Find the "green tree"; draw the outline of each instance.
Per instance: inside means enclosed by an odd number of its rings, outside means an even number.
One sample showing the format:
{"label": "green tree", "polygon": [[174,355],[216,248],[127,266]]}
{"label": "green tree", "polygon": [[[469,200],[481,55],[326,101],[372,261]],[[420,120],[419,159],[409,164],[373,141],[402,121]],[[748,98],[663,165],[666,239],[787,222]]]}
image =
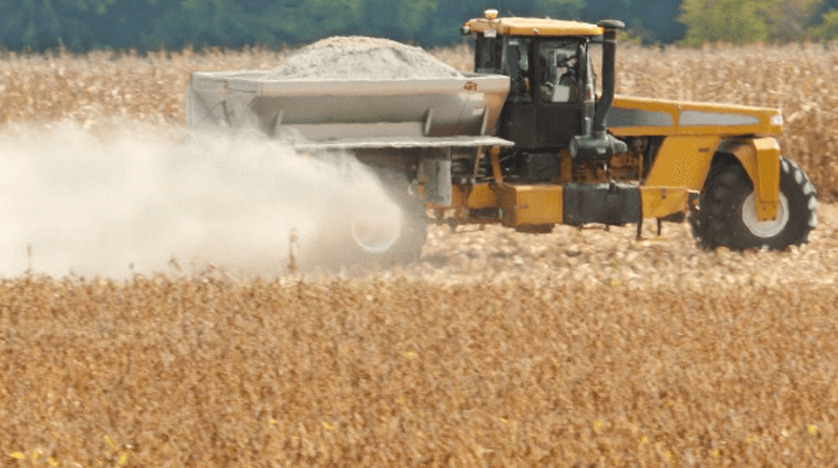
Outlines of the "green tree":
{"label": "green tree", "polygon": [[685,26],[677,21],[681,5],[681,0],[589,0],[582,13],[582,18],[593,23],[603,19],[618,19],[624,21],[628,29],[627,34],[633,37],[638,37],[645,43],[675,42],[682,39],[686,30]]}
{"label": "green tree", "polygon": [[[168,8],[152,29],[143,36],[143,43],[150,45],[157,43],[166,47],[181,47],[186,44],[201,46],[209,45],[235,47],[258,43],[270,45],[307,43],[327,36],[339,34],[354,34],[364,26],[363,8],[369,0],[282,0],[275,1],[261,0],[184,0],[172,8]],[[408,18],[391,16],[390,20],[402,24],[407,24]],[[393,15],[393,9],[383,8],[386,14]],[[406,8],[410,8],[414,2],[407,2]]]}
{"label": "green tree", "polygon": [[433,14],[427,15],[425,24],[422,30],[424,40],[420,43],[424,45],[431,45],[450,44],[464,41],[460,33],[460,28],[466,20],[483,14],[485,3],[474,1],[439,1]]}
{"label": "green tree", "polygon": [[423,27],[429,18],[433,17],[438,4],[438,0],[413,0],[409,1],[397,0],[364,0],[362,8],[363,24],[360,30],[363,34],[375,36],[379,35],[396,40],[417,42],[427,44],[423,37]]}
{"label": "green tree", "polygon": [[747,43],[769,41],[787,42],[801,39],[807,34],[807,27],[817,15],[825,0],[685,0],[682,9],[682,14],[679,19],[688,26],[685,42],[692,45],[719,41],[737,43]]}
{"label": "green tree", "polygon": [[685,42],[691,45],[700,45],[707,42],[751,43],[765,41],[769,39],[768,19],[772,10],[778,6],[780,0],[685,0],[682,6],[682,13],[679,20],[688,26]]}
{"label": "green tree", "polygon": [[824,0],[783,0],[772,6],[769,12],[770,15],[767,21],[769,31],[770,39],[779,42],[786,42],[799,40],[806,36],[808,28],[819,13],[820,8],[824,4]]}
{"label": "green tree", "polygon": [[838,38],[838,0],[823,0],[819,6],[807,32],[808,36],[816,39],[825,40],[833,40]]}
{"label": "green tree", "polygon": [[90,25],[101,19],[115,0],[0,0],[0,41],[4,46],[12,49],[29,48],[39,50],[64,45],[74,49],[84,48],[94,42]]}
{"label": "green tree", "polygon": [[534,12],[536,16],[547,16],[560,19],[578,19],[585,5],[585,0],[534,0]]}
{"label": "green tree", "polygon": [[818,25],[809,29],[808,34],[812,37],[822,40],[833,40],[838,38],[838,10],[834,10],[828,12],[822,16],[822,22]]}
{"label": "green tree", "polygon": [[108,7],[106,12],[101,18],[89,24],[95,47],[104,47],[118,49],[132,48],[141,50],[150,45],[158,45],[158,41],[151,32],[168,11],[179,7],[179,3],[163,0],[117,0]]}
{"label": "green tree", "polygon": [[254,26],[257,32],[255,38],[258,42],[266,44],[283,43],[297,44],[310,42],[328,36],[340,34],[352,34],[356,32],[363,22],[362,14],[363,0],[282,0],[270,2],[266,8],[247,11],[260,11],[259,16]]}
{"label": "green tree", "polygon": [[234,47],[243,45],[253,40],[253,24],[255,16],[249,14],[239,2],[232,0],[183,0],[174,7],[167,9],[152,30],[142,34],[142,42],[152,46],[156,43],[168,47],[180,47],[187,43],[201,46],[222,44]]}

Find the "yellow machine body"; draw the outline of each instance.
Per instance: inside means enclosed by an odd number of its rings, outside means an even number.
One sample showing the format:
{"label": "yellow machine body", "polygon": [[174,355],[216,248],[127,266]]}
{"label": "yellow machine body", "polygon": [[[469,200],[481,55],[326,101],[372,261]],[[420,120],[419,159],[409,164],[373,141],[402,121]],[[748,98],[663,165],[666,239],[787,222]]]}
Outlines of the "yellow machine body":
{"label": "yellow machine body", "polygon": [[[519,228],[564,223],[568,221],[565,209],[568,183],[605,184],[614,179],[635,184],[639,194],[642,218],[664,218],[687,211],[695,204],[708,176],[713,160],[721,153],[731,154],[740,161],[754,185],[757,218],[761,221],[770,220],[776,216],[779,200],[780,155],[775,136],[782,132],[783,120],[779,109],[631,97],[616,95],[607,118],[608,133],[624,141],[640,141],[654,137],[659,142],[650,168],[643,168],[643,155],[632,150],[609,161],[607,174],[592,170],[580,175],[573,169],[569,153],[561,152],[559,175],[552,181],[533,184],[507,182],[501,173],[497,148],[491,152],[493,183],[453,184],[450,206],[436,209],[452,208],[459,223],[501,222],[507,226]],[[489,11],[485,18],[472,19],[464,24],[463,31],[492,37],[509,36],[565,37],[572,36],[593,37],[603,35],[603,27],[571,21],[525,18],[497,18],[497,12]],[[493,209],[499,210],[499,217],[490,218],[472,214]]]}
{"label": "yellow machine body", "polygon": [[640,136],[659,136],[664,138],[656,156],[654,165],[643,183],[643,187],[680,187],[699,192],[704,184],[714,157],[721,151],[736,157],[745,169],[754,185],[758,220],[769,220],[774,218],[779,200],[780,152],[776,139],[772,136],[782,133],[782,113],[776,109],[706,103],[683,102],[654,99],[616,96],[609,127],[614,135],[622,138]]}
{"label": "yellow machine body", "polygon": [[[754,184],[758,219],[771,220],[776,214],[779,197],[780,152],[775,136],[783,131],[780,111],[773,109],[703,103],[686,103],[654,99],[617,96],[612,110],[617,117],[609,130],[620,138],[654,136],[663,138],[652,167],[640,185],[643,219],[664,218],[690,209],[689,200],[696,197],[703,187],[714,157],[720,152],[729,153],[739,160]],[[574,182],[569,164],[562,164],[562,177],[549,184],[509,184],[497,173],[493,184],[476,184],[468,187],[454,186],[451,205],[457,213],[495,208],[502,210],[500,220],[505,226],[518,227],[564,223],[562,183]],[[490,222],[478,217],[464,222]],[[561,161],[570,163],[569,155],[565,154]],[[743,138],[737,135],[756,135]]]}

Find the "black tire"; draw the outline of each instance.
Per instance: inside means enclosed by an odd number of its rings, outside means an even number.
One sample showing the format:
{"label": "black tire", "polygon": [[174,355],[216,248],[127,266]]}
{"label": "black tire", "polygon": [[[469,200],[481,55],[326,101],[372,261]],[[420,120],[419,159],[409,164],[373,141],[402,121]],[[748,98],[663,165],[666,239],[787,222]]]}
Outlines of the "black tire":
{"label": "black tire", "polygon": [[[414,187],[403,174],[387,169],[370,167],[381,182],[386,200],[378,198],[382,196],[375,189],[356,199],[349,194],[346,200],[336,200],[334,209],[326,211],[317,223],[317,231],[301,244],[299,254],[301,271],[339,271],[362,272],[369,267],[389,267],[408,264],[419,259],[422,249],[427,237],[427,218],[425,206]],[[359,220],[367,222],[372,229],[372,238],[364,238],[363,224],[359,224]],[[377,198],[371,199],[370,194]]]}
{"label": "black tire", "polygon": [[701,247],[707,250],[722,246],[738,251],[767,247],[771,250],[782,250],[793,245],[808,243],[810,231],[817,226],[817,202],[815,189],[798,164],[781,157],[780,182],[781,200],[776,221],[760,222],[756,220],[753,199],[753,185],[743,167],[736,160],[728,160],[714,166],[699,200],[699,212],[689,217],[693,235]]}

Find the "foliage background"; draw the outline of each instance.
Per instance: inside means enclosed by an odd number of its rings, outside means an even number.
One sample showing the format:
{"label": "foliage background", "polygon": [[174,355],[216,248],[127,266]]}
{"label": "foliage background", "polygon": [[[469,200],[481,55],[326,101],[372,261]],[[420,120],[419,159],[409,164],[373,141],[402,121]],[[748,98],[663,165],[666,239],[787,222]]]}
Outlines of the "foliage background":
{"label": "foliage background", "polygon": [[453,2],[446,0],[148,0],[0,0],[0,47],[11,50],[44,50],[61,47],[77,51],[96,49],[180,49],[186,46],[219,46],[236,48],[256,44],[274,47],[295,46],[333,35],[361,34],[386,37],[427,47],[447,45],[461,41],[458,32],[459,26],[465,19],[479,15],[488,7],[498,8],[503,15],[545,16],[593,21],[608,17],[624,20],[632,31],[632,35],[647,43],[685,42],[694,45],[710,42],[749,43],[771,41],[785,42],[804,39],[828,40],[838,35],[838,0],[464,0]]}

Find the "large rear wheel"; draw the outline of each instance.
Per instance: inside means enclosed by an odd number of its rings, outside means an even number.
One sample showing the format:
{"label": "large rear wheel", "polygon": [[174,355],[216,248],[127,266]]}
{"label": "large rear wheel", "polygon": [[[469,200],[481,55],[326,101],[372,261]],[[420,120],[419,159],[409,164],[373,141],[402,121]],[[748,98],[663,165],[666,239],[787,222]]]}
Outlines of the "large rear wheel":
{"label": "large rear wheel", "polygon": [[815,189],[799,166],[783,157],[781,161],[780,180],[780,199],[775,220],[758,221],[755,207],[753,185],[745,170],[736,161],[727,161],[713,168],[699,202],[700,209],[697,214],[690,214],[692,233],[702,248],[709,249],[724,246],[737,251],[766,247],[772,250],[781,250],[792,245],[800,245],[809,241],[809,232],[817,226],[817,202]]}
{"label": "large rear wheel", "polygon": [[410,263],[418,260],[427,237],[427,225],[425,205],[415,188],[405,176],[388,170],[377,170],[378,174],[391,201],[397,210],[392,212],[392,216],[381,217],[382,211],[366,209],[358,210],[352,213],[350,231],[358,254],[369,261],[385,266]]}
{"label": "large rear wheel", "polygon": [[388,169],[374,168],[386,195],[383,199],[364,200],[362,204],[355,204],[346,208],[333,225],[331,242],[323,242],[322,247],[328,247],[328,252],[321,250],[317,256],[318,264],[329,267],[378,266],[387,267],[407,264],[418,260],[427,237],[425,206],[416,189],[404,175]]}

